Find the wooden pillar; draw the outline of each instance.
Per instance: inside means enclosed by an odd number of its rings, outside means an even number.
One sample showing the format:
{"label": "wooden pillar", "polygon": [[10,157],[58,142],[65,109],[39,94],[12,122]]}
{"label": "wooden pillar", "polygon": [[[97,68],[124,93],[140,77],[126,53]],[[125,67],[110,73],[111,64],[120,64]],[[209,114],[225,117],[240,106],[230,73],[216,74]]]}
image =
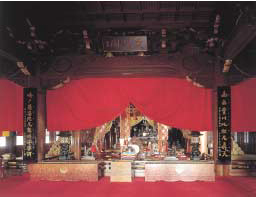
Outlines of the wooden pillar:
{"label": "wooden pillar", "polygon": [[229,176],[229,173],[231,165],[231,90],[229,86],[220,86],[217,91],[218,95],[218,109],[219,107],[218,116],[218,125],[219,123],[218,130],[218,160],[217,167],[220,167],[221,171],[220,174],[216,174],[218,175]]}
{"label": "wooden pillar", "polygon": [[218,107],[217,92],[217,88],[215,87],[212,92],[212,115],[213,133],[213,157],[215,165],[215,175],[218,176],[223,176],[223,165],[218,163]]}
{"label": "wooden pillar", "polygon": [[37,161],[39,162],[43,160],[44,158],[44,149],[45,141],[46,123],[46,90],[45,90],[38,88],[37,97]]}
{"label": "wooden pillar", "polygon": [[224,83],[224,79],[222,73],[222,65],[220,62],[220,60],[216,60],[215,64],[214,65],[214,73],[213,71],[214,84],[212,92],[212,120],[213,138],[213,157],[215,165],[215,174],[218,176],[222,176],[222,166],[221,166],[217,164],[218,160],[218,106],[217,89],[218,85],[220,85]]}
{"label": "wooden pillar", "polygon": [[213,157],[215,164],[217,163],[218,153],[218,125],[217,118],[218,114],[217,99],[217,91],[215,88],[212,92],[212,115],[213,137]]}
{"label": "wooden pillar", "polygon": [[74,144],[73,142],[74,149],[73,147],[74,152],[74,156],[75,160],[81,160],[81,131],[74,131],[73,134],[74,132],[73,138],[74,136],[74,142],[73,140]]}

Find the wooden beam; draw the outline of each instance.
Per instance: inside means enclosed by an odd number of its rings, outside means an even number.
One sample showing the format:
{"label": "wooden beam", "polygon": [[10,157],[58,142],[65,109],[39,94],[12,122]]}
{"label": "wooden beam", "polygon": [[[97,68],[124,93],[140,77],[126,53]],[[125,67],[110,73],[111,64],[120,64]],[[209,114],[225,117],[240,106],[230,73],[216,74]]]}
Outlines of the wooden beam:
{"label": "wooden beam", "polygon": [[[62,26],[69,28],[79,28],[84,27],[82,28],[90,29],[92,28],[100,30],[100,29],[117,28],[135,28],[133,27],[140,28],[147,28],[160,29],[164,26],[166,26],[170,28],[170,29],[183,28],[187,26],[188,22],[187,20],[181,20],[177,21],[169,19],[162,20],[158,21],[157,20],[151,21],[153,20],[146,20],[143,16],[143,22],[142,20],[134,21],[128,21],[124,22],[123,20],[113,20],[109,21],[108,19],[105,21],[96,21],[98,22],[93,21],[77,20],[75,21],[70,18],[58,22],[58,25],[64,27]],[[208,17],[207,19],[193,20],[192,24],[191,22],[191,27],[197,28],[198,29],[205,30],[210,27],[209,26],[209,22]]]}
{"label": "wooden beam", "polygon": [[[144,13],[142,14],[149,13],[166,13],[175,12],[178,10],[182,11],[183,12],[193,13],[193,9],[184,9],[180,8],[180,5],[175,6],[177,7],[171,8],[151,9],[142,9],[142,6],[140,1],[139,3],[139,9],[135,9],[127,10],[129,9],[121,10],[116,9],[110,10],[112,9],[104,10],[104,13],[109,14],[124,14],[122,13],[129,14],[137,14]],[[212,7],[198,7],[198,11],[200,14],[200,12],[204,13],[209,12],[209,15],[211,15],[210,11],[214,11],[214,8]],[[86,12],[86,14],[94,14],[92,15],[99,14],[103,14],[101,9],[101,11],[89,10],[91,11]],[[77,14],[83,14],[78,12]]]}
{"label": "wooden beam", "polygon": [[126,16],[126,15],[127,14],[123,13],[124,7],[123,9],[124,5],[123,7],[123,2],[120,1],[119,3],[120,5],[120,10],[122,13],[123,17],[123,21],[126,22],[127,21]]}
{"label": "wooden beam", "polygon": [[138,13],[139,13],[141,17],[141,21],[144,21],[144,16],[142,10],[142,3],[143,2],[139,1],[138,8]]}
{"label": "wooden beam", "polygon": [[44,158],[44,149],[45,141],[46,123],[46,91],[42,90],[43,89],[38,89],[37,98],[37,161],[39,162],[43,160]]}
{"label": "wooden beam", "polygon": [[99,1],[97,1],[99,5],[99,6],[101,9],[100,13],[104,15],[105,22],[107,22],[108,24],[109,20],[109,19],[105,10],[105,8],[103,4],[103,2]]}
{"label": "wooden beam", "polygon": [[252,40],[256,38],[256,25],[243,24],[236,28],[236,29],[233,33],[231,40],[229,41],[227,46],[225,47],[224,58],[227,59],[233,59],[242,52],[245,48]]}
{"label": "wooden beam", "polygon": [[[56,73],[50,68],[48,72],[41,74],[38,77],[30,75],[29,82],[27,76],[18,76],[12,79],[16,83],[26,87],[38,87],[49,88],[58,84],[69,76],[71,80],[89,77],[125,77],[123,78],[132,77],[169,77],[184,78],[192,73],[196,73],[190,77],[197,79],[195,80],[206,87],[212,88],[214,84],[221,86],[222,85],[230,85],[238,83],[245,78],[239,73],[234,73],[222,74],[221,69],[222,64],[220,62],[218,66],[214,71],[214,64],[209,62],[215,61],[211,56],[200,54],[200,60],[202,67],[198,66],[198,61],[192,62],[191,60],[189,68],[182,67],[182,61],[185,54],[177,54],[174,56],[170,56],[170,54],[165,54],[161,55],[156,55],[140,57],[136,56],[119,56],[111,58],[107,58],[102,56],[90,55],[64,56],[56,57],[56,59],[63,58],[69,58],[73,65],[70,70],[62,74]],[[217,72],[215,81],[212,80],[214,72]],[[201,72],[194,72],[199,70]],[[194,67],[197,70],[193,70]],[[54,64],[53,60],[52,64]]]}
{"label": "wooden beam", "polygon": [[14,56],[9,53],[5,52],[4,50],[0,49],[0,57],[2,57],[7,59],[11,61],[16,64],[17,62],[22,61],[20,60]]}

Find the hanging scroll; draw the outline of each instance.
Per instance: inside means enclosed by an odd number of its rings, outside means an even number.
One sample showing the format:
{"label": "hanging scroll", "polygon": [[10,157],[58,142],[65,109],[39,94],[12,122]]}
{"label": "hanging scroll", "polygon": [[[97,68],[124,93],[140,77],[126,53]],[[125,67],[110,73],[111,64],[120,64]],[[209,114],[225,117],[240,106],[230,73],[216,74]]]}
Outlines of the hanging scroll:
{"label": "hanging scroll", "polygon": [[37,94],[37,89],[35,88],[24,88],[24,160],[29,161],[36,161],[37,157],[37,149],[36,142],[37,144],[36,135],[36,114]]}
{"label": "hanging scroll", "polygon": [[232,161],[231,160],[231,91],[230,87],[225,86],[221,87],[218,87],[218,160],[223,163]]}

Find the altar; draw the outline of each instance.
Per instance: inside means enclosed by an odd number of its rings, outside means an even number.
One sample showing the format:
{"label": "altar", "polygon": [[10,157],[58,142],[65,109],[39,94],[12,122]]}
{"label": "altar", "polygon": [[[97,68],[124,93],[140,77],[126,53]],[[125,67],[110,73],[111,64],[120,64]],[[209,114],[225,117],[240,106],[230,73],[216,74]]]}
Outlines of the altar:
{"label": "altar", "polygon": [[100,162],[94,161],[66,161],[64,162],[60,161],[56,161],[54,162],[44,162],[29,164],[28,167],[28,171],[30,175],[30,179],[36,181],[34,180],[40,181],[38,180],[57,181],[87,181],[91,182],[98,181],[99,175],[98,171],[99,165]]}
{"label": "altar", "polygon": [[57,134],[58,139],[50,146],[44,162],[29,165],[28,168],[32,180],[69,181],[98,181],[99,176],[109,177],[110,182],[132,182],[134,178],[139,177],[149,182],[156,181],[215,181],[214,163],[211,150],[212,138],[209,133],[205,132],[191,131],[174,128],[157,122],[150,119],[139,112],[134,105],[130,104],[128,108],[116,119],[95,128],[73,132],[69,131],[61,132]]}
{"label": "altar", "polygon": [[153,162],[147,162],[145,165],[145,181],[151,182],[158,181],[170,181],[168,182],[177,181],[184,181],[188,182],[193,181],[215,181],[214,162],[210,161],[163,161],[155,162],[157,161]]}

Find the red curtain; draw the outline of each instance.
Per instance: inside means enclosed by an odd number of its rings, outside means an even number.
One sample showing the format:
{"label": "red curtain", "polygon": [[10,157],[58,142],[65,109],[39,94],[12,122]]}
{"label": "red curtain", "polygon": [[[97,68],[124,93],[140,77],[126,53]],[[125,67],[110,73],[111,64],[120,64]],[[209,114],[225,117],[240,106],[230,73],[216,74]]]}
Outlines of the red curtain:
{"label": "red curtain", "polygon": [[0,79],[0,131],[0,135],[2,135],[2,131],[6,130],[11,131],[18,131],[18,135],[22,135],[23,131],[23,88],[20,86],[10,81],[6,80]]}
{"label": "red curtain", "polygon": [[256,131],[256,90],[255,92],[256,84],[256,79],[254,78],[253,78],[246,81],[232,87],[231,90],[231,111],[232,127],[232,131],[236,131],[240,132],[247,131]]}
{"label": "red curtain", "polygon": [[194,86],[190,83],[183,79],[165,78],[89,78],[73,81],[62,88],[52,91],[47,91],[47,126],[50,131],[59,130],[76,130],[96,127],[108,121],[112,120],[123,112],[130,102],[134,104],[142,113],[152,119],[164,124],[175,127],[196,130],[212,130],[211,97],[211,90],[203,88],[199,88]]}

